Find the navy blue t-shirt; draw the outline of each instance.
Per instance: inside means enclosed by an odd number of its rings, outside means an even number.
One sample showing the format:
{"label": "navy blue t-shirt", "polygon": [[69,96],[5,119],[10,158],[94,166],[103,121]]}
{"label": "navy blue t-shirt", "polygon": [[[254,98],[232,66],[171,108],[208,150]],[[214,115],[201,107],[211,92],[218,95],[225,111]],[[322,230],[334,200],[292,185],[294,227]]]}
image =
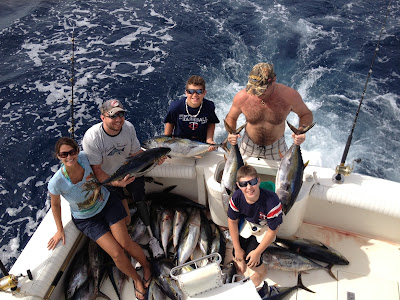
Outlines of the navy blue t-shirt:
{"label": "navy blue t-shirt", "polygon": [[[174,127],[173,136],[196,140],[202,142],[206,142],[208,124],[220,122],[215,113],[215,106],[213,102],[203,98],[203,104],[199,113],[200,107],[196,108],[191,108],[188,104],[188,111],[190,115],[187,114],[185,101],[187,97],[182,97],[181,99],[172,102],[169,108],[169,110],[164,120],[164,123],[174,123]],[[198,113],[197,117],[191,117]]]}
{"label": "navy blue t-shirt", "polygon": [[229,202],[228,217],[233,220],[237,220],[242,216],[249,222],[263,226],[263,225],[267,225],[271,230],[275,230],[282,222],[282,210],[281,203],[276,193],[260,188],[260,195],[259,200],[252,204],[247,203],[244,195],[240,189],[235,192]]}

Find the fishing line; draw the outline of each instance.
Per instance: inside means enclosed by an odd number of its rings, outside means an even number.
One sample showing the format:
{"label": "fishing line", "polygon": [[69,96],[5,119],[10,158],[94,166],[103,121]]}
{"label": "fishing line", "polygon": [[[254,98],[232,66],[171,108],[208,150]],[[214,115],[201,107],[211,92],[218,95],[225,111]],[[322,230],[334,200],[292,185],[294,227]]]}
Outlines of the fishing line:
{"label": "fishing line", "polygon": [[71,66],[71,76],[70,80],[71,84],[71,95],[70,106],[71,126],[69,130],[68,130],[70,133],[72,139],[74,139],[74,127],[75,123],[74,118],[74,86],[75,82],[74,75],[74,65],[75,61],[74,54],[75,45],[74,30],[74,26],[72,26],[72,47]]}
{"label": "fishing line", "polygon": [[[374,54],[368,73],[362,94],[358,107],[353,125],[344,150],[340,165],[336,166],[336,173],[333,177],[333,180],[339,183],[344,181],[343,175],[349,175],[353,169],[353,167],[347,166],[344,165],[349,151],[351,142],[352,142],[353,134],[357,121],[360,110],[365,96],[368,83],[372,73],[372,71],[377,54],[378,53],[381,40],[387,21],[389,14],[392,0],[389,0],[389,4],[388,4],[385,18],[381,29],[376,48],[375,49]],[[360,159],[356,159],[355,162],[360,162]],[[354,161],[353,164],[354,167]]]}

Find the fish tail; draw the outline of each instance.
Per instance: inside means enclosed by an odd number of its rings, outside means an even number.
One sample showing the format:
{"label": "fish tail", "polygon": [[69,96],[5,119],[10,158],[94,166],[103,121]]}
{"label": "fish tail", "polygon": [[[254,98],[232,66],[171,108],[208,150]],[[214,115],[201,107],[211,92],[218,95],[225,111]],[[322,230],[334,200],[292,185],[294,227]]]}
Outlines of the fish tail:
{"label": "fish tail", "polygon": [[337,277],[334,275],[331,269],[333,266],[333,264],[328,264],[325,268],[331,277],[335,279],[337,281],[338,281]]}
{"label": "fish tail", "polygon": [[305,286],[304,285],[302,282],[301,276],[301,272],[299,272],[298,277],[297,287],[305,290],[312,293],[316,293],[315,292],[309,289]]}
{"label": "fish tail", "polygon": [[224,121],[224,125],[227,132],[231,134],[239,134],[242,130],[247,124],[247,122],[245,123],[241,126],[235,130],[229,125],[228,124],[225,119]]}
{"label": "fish tail", "polygon": [[107,300],[111,300],[111,298],[102,292],[100,291],[99,291],[90,299],[93,300],[94,300],[98,298],[102,298]]}
{"label": "fish tail", "polygon": [[289,127],[295,134],[296,135],[303,134],[310,130],[316,123],[315,122],[309,125],[302,130],[300,130],[295,127],[287,121],[287,123]]}

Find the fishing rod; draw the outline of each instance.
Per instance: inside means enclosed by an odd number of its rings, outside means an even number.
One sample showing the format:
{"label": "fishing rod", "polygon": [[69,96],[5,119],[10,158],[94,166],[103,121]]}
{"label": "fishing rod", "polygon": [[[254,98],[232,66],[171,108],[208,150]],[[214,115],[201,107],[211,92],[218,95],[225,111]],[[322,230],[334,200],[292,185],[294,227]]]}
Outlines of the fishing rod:
{"label": "fishing rod", "polygon": [[346,159],[349,151],[353,136],[353,134],[361,107],[366,91],[368,83],[372,73],[372,71],[377,54],[379,50],[379,47],[383,32],[386,24],[390,9],[391,1],[393,0],[390,0],[387,9],[386,15],[381,29],[379,38],[375,49],[374,54],[368,73],[362,94],[358,107],[351,131],[348,137],[344,151],[342,156],[341,163],[336,168],[336,172],[331,179],[337,183],[344,183],[344,176],[350,175],[354,168],[354,162],[361,163],[361,159],[357,159],[353,160],[352,166],[348,165],[345,165]]}
{"label": "fishing rod", "polygon": [[75,45],[74,30],[74,26],[72,26],[72,47],[71,66],[71,76],[70,80],[71,84],[71,94],[72,92],[70,103],[70,104],[71,126],[69,130],[72,139],[74,139],[74,92],[74,86],[75,82],[74,73],[74,66],[75,60],[74,53]]}

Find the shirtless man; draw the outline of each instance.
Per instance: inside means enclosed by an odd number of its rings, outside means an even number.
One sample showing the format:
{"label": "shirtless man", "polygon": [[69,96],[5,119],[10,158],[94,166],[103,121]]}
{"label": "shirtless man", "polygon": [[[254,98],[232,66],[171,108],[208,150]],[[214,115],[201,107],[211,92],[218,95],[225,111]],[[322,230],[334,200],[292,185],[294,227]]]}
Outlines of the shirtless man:
{"label": "shirtless man", "polygon": [[[235,96],[230,110],[226,117],[226,121],[231,128],[236,128],[239,115],[243,113],[246,118],[247,123],[240,147],[241,154],[254,157],[276,160],[280,160],[282,155],[286,154],[287,148],[284,137],[285,127],[285,121],[288,115],[291,111],[295,112],[299,118],[299,129],[303,129],[312,123],[313,119],[313,115],[303,101],[299,93],[295,90],[276,81],[273,65],[268,63],[260,63],[255,65],[249,75],[249,79],[246,88],[238,92]],[[305,141],[305,134],[296,135],[292,134],[295,144],[299,145]],[[237,144],[237,140],[240,135],[228,134],[228,141],[233,145]]]}

